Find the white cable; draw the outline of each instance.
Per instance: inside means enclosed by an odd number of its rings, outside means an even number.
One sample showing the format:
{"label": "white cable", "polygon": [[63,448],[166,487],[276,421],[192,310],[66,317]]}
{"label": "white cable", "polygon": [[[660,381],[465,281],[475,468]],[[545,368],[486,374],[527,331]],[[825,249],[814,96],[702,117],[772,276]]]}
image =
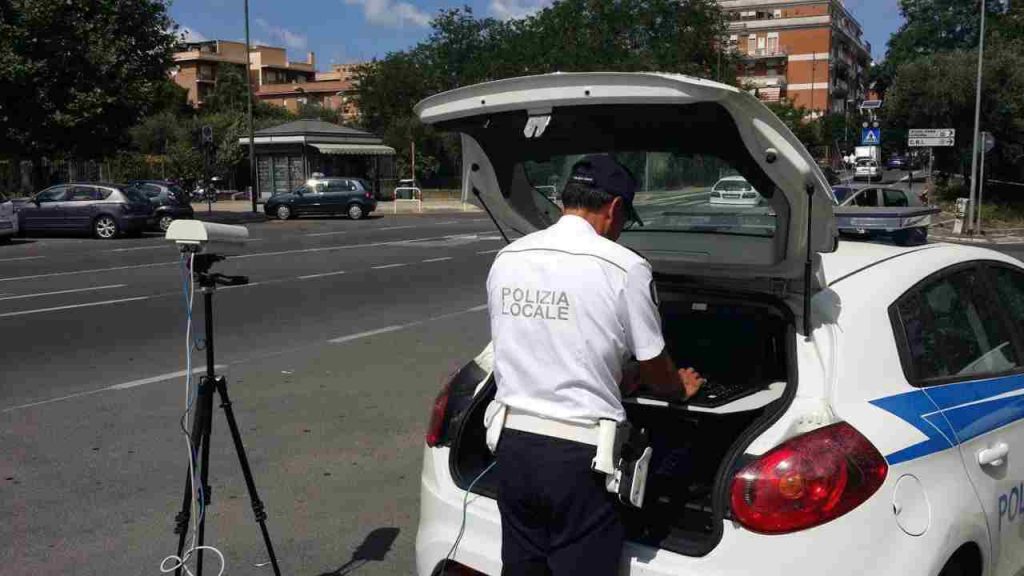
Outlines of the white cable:
{"label": "white cable", "polygon": [[[191,504],[191,515],[193,522],[191,547],[180,557],[171,554],[161,561],[159,568],[162,573],[176,572],[180,567],[189,576],[195,576],[186,564],[195,552],[201,550],[209,550],[216,554],[220,561],[220,568],[217,576],[222,576],[226,567],[225,558],[219,550],[212,546],[197,546],[198,527],[205,513],[205,497],[195,473],[195,448],[186,425],[197,395],[192,386],[193,371],[192,366],[192,330],[193,320],[192,316],[195,290],[195,284],[193,279],[194,253],[188,256],[188,264],[184,271],[187,319],[186,326],[186,349],[185,408],[180,423],[185,438],[188,451],[190,484],[192,493]],[[185,258],[181,260],[184,267]],[[169,561],[174,563],[168,566]]]}
{"label": "white cable", "polygon": [[471,482],[464,495],[462,510],[462,516],[459,533],[443,562],[440,574],[443,576],[447,575],[447,569],[450,562],[454,557],[464,535],[467,520],[468,500],[470,494],[473,488],[477,483],[485,475],[496,465],[496,460],[489,465]]}

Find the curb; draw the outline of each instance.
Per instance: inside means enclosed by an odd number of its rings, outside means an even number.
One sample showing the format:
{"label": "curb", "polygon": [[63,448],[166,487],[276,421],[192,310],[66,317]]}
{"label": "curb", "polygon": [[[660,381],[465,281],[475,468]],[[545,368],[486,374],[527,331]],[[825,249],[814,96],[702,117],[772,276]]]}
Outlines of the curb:
{"label": "curb", "polygon": [[929,240],[961,244],[978,245],[990,245],[992,246],[1001,245],[1024,244],[1024,237],[1018,236],[990,236],[981,238],[964,236],[943,235],[930,233]]}

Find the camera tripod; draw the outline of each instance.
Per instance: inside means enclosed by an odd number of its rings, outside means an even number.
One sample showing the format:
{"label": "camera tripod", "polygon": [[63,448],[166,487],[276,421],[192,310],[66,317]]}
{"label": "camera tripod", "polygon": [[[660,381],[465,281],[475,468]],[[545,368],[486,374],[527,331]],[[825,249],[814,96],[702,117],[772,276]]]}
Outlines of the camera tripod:
{"label": "camera tripod", "polygon": [[[213,296],[217,285],[234,286],[248,284],[248,278],[244,276],[227,276],[209,271],[212,265],[225,257],[209,254],[196,254],[193,260],[193,274],[200,287],[204,297],[206,372],[200,379],[194,405],[194,411],[190,436],[193,454],[199,453],[199,462],[194,466],[198,469],[202,498],[202,512],[199,517],[196,537],[197,545],[196,576],[202,576],[206,512],[205,507],[211,503],[211,489],[208,483],[209,473],[209,455],[212,427],[214,391],[219,395],[245,481],[255,518],[260,527],[264,541],[275,576],[281,574],[266,524],[267,515],[263,504],[258,495],[228,394],[226,379],[215,374],[213,315]],[[181,511],[175,517],[175,533],[179,535],[177,551],[178,558],[182,558],[190,520],[193,476],[191,468],[187,474]],[[185,559],[175,571],[175,576],[179,576]]]}

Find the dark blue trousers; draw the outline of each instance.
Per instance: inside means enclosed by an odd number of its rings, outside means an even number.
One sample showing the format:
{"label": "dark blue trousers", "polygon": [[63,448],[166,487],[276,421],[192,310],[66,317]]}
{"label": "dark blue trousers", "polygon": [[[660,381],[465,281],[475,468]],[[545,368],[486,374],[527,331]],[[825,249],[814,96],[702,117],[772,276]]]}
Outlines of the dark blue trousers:
{"label": "dark blue trousers", "polygon": [[596,576],[613,576],[617,575],[624,537],[623,528],[613,495],[604,490],[604,475],[590,470],[595,451],[594,446],[508,429],[502,432],[497,452],[498,502],[502,525],[502,576],[538,575],[563,576],[577,575]]}

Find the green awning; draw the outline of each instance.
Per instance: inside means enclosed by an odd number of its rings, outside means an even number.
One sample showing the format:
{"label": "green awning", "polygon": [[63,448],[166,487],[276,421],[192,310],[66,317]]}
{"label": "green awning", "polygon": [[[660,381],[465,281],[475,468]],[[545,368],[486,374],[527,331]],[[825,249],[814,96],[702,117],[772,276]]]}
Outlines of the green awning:
{"label": "green awning", "polygon": [[395,150],[389,146],[377,144],[310,144],[323,154],[340,155],[396,155]]}

